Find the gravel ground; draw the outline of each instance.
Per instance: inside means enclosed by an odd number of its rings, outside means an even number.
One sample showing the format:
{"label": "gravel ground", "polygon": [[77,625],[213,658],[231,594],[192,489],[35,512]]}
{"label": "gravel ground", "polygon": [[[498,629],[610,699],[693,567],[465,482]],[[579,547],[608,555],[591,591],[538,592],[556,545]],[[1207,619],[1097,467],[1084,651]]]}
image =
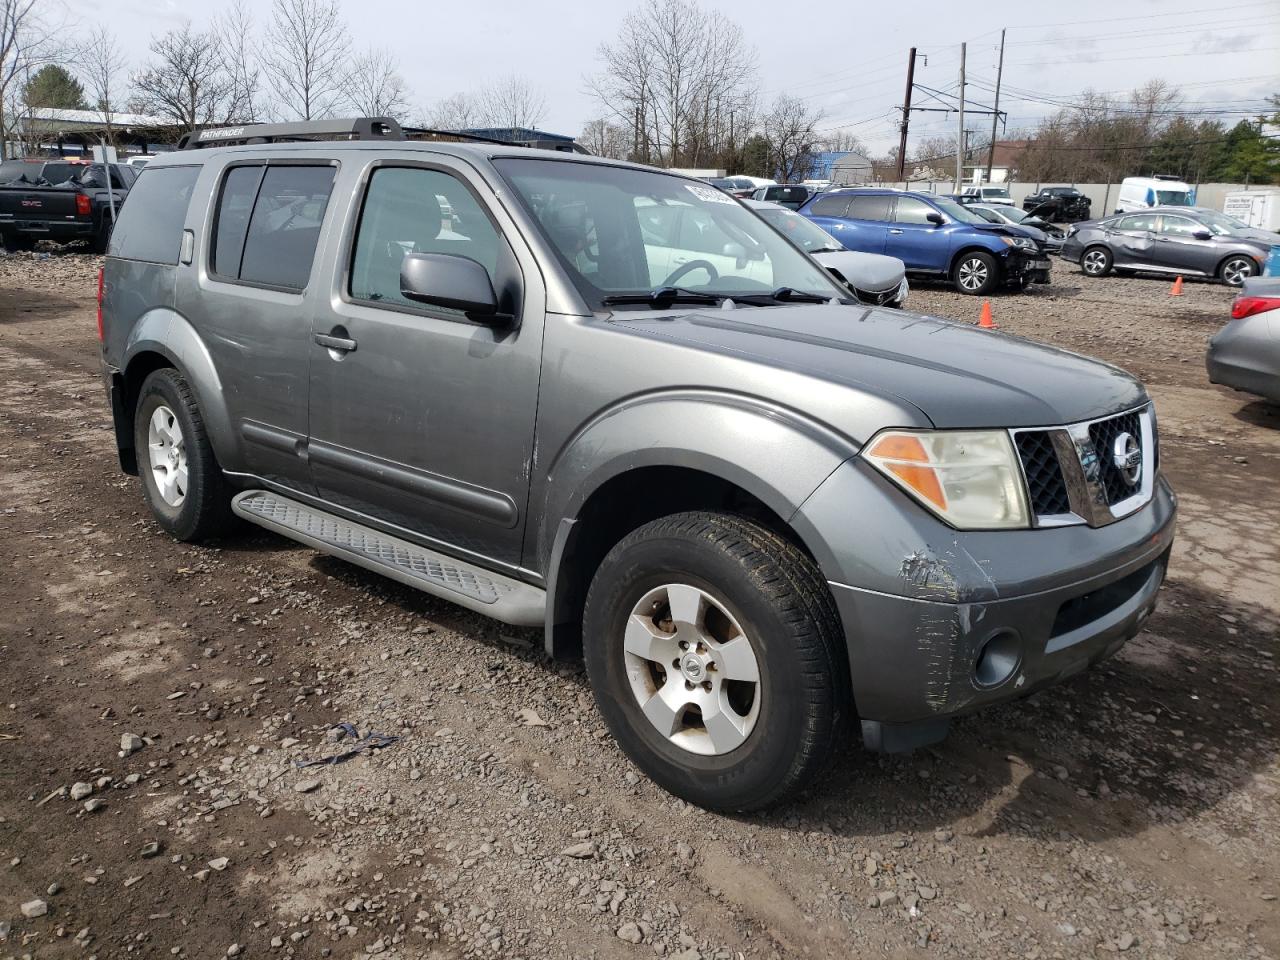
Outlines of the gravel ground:
{"label": "gravel ground", "polygon": [[[91,256],[0,257],[0,752],[0,958],[69,956],[496,957],[1064,957],[1280,957],[1280,773],[1275,655],[1280,617],[1280,416],[1276,409],[1205,382],[1203,345],[1225,319],[1230,292],[1195,282],[1176,300],[1161,279],[1090,279],[1059,263],[1053,285],[991,300],[1002,330],[1104,358],[1145,378],[1158,402],[1165,468],[1181,497],[1180,532],[1161,608],[1142,634],[1104,667],[1030,699],[962,720],[945,743],[908,757],[870,757],[852,745],[827,779],[798,802],[764,816],[728,819],[687,806],[642,779],[603,731],[580,665],[546,661],[536,632],[512,630],[257,530],[209,548],[177,545],[149,520],[135,480],[119,473],[97,370]],[[297,769],[292,761],[341,751],[340,720],[402,739],[338,765]],[[981,302],[923,284],[910,294],[913,310],[975,321]]]}

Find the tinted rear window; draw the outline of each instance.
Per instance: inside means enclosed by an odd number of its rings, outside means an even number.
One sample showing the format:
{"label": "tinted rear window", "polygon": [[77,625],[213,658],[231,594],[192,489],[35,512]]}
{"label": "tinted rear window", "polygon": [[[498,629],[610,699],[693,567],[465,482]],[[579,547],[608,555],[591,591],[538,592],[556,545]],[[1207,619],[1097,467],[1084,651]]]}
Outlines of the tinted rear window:
{"label": "tinted rear window", "polygon": [[124,259],[176,265],[179,258],[182,232],[191,195],[200,170],[199,166],[148,168],[141,173],[120,210],[118,220],[111,237],[109,255]]}
{"label": "tinted rear window", "polygon": [[854,197],[847,215],[850,218],[871,221],[887,221],[893,197],[889,195],[863,195]]}
{"label": "tinted rear window", "polygon": [[833,195],[819,198],[809,207],[809,213],[816,216],[841,217],[845,215],[845,211],[849,205],[849,197],[842,195]]}
{"label": "tinted rear window", "polygon": [[[303,290],[309,279],[323,219],[336,171],[332,166],[305,166],[283,165],[267,167],[258,186],[246,230],[237,220],[233,202],[246,185],[233,179],[238,173],[234,168],[225,185],[220,205],[226,204],[225,236],[220,225],[214,245],[218,274],[245,282],[290,290]],[[230,271],[228,264],[237,261],[239,274]]]}

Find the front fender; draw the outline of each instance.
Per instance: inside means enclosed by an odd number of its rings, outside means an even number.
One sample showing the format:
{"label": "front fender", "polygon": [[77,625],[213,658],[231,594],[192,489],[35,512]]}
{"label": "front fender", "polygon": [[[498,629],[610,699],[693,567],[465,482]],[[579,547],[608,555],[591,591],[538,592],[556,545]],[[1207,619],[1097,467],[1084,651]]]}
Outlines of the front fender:
{"label": "front fender", "polygon": [[758,399],[712,391],[679,391],[636,396],[596,416],[572,436],[557,453],[547,471],[546,494],[540,519],[536,556],[540,570],[554,571],[553,544],[560,522],[576,518],[586,501],[609,480],[633,470],[657,466],[687,468],[716,476],[752,494],[786,522],[810,494],[845,460],[856,453],[860,443],[796,412]]}
{"label": "front fender", "polygon": [[226,470],[235,471],[244,469],[224,397],[223,386],[207,347],[193,326],[175,310],[158,307],[145,313],[132,328],[123,349],[121,366],[127,377],[133,360],[146,353],[154,353],[165,357],[184,377],[194,391],[209,438],[220,465]]}

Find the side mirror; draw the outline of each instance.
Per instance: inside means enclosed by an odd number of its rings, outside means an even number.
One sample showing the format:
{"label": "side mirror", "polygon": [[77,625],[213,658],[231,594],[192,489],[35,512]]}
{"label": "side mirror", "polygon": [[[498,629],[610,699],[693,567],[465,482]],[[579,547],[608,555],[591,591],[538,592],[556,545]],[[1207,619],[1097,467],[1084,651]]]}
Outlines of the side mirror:
{"label": "side mirror", "polygon": [[1192,235],[1196,240],[1205,241],[1211,240],[1213,236],[1212,232],[1206,229],[1198,229],[1193,232]]}
{"label": "side mirror", "polygon": [[931,212],[926,215],[926,220],[936,226],[941,226],[946,222],[944,217],[939,212]]}
{"label": "side mirror", "polygon": [[449,254],[423,253],[407,253],[402,261],[400,275],[400,289],[402,296],[412,301],[462,311],[470,319],[489,325],[500,325],[508,322],[513,318],[498,312],[498,303],[488,273],[480,263],[467,257]]}
{"label": "side mirror", "polygon": [[722,256],[735,259],[735,269],[741,270],[746,268],[748,261],[747,251],[743,245],[731,242],[724,245],[722,249]]}

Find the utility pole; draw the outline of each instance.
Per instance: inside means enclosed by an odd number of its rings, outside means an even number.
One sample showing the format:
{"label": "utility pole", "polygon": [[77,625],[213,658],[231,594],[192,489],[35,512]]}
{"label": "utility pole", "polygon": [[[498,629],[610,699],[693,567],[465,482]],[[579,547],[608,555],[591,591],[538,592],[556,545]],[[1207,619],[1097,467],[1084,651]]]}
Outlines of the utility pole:
{"label": "utility pole", "polygon": [[961,47],[958,86],[958,100],[959,104],[958,117],[956,158],[955,171],[955,193],[960,193],[962,187],[963,169],[964,141],[965,72],[966,44],[962,42]]}
{"label": "utility pole", "polygon": [[995,93],[995,98],[993,107],[991,141],[989,147],[986,181],[991,183],[995,149],[997,128],[999,116],[1000,95],[1005,37],[1006,30],[1002,28]]}
{"label": "utility pole", "polygon": [[900,127],[900,138],[897,168],[897,181],[905,181],[905,163],[910,112],[914,79],[914,72],[916,60],[916,47],[911,47],[909,54],[906,87],[902,119]]}

